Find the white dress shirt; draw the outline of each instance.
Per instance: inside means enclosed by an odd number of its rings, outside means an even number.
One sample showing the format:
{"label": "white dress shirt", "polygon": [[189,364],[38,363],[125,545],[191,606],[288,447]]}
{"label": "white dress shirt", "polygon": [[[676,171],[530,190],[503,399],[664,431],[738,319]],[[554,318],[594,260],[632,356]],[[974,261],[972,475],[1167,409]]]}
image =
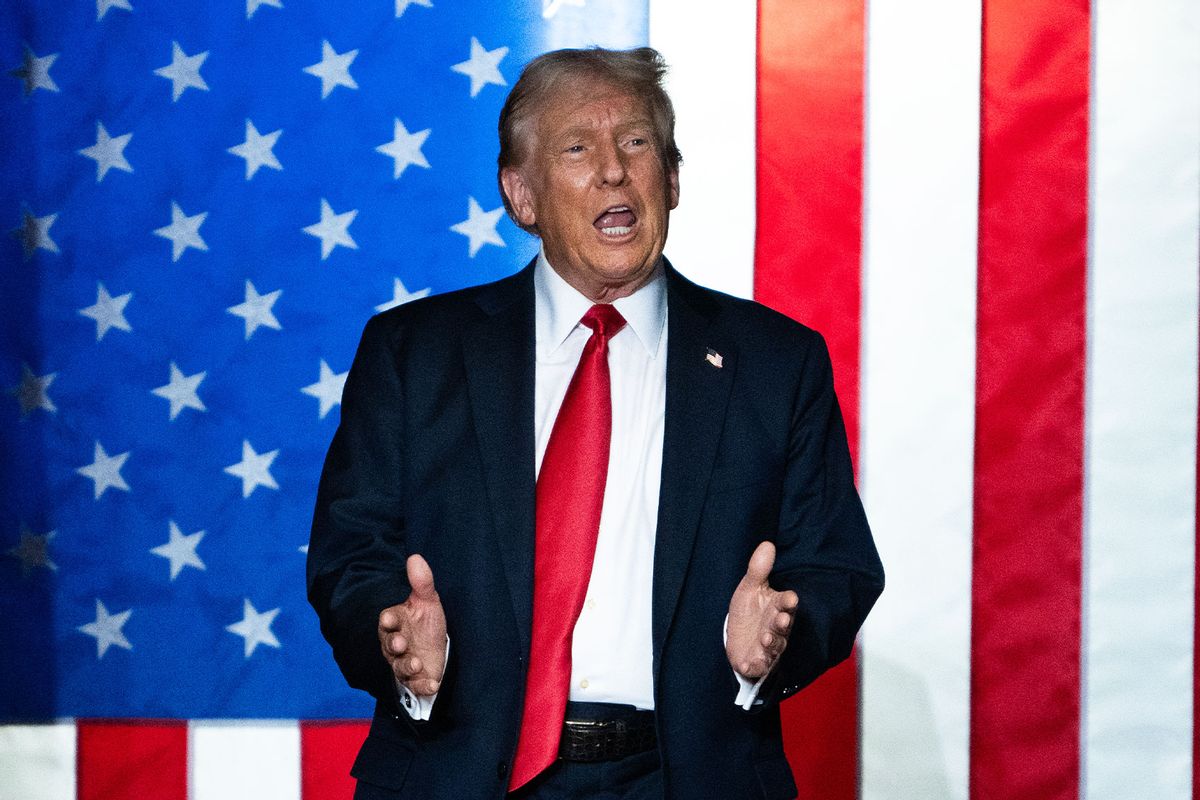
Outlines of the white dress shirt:
{"label": "white dress shirt", "polygon": [[[612,303],[628,323],[609,342],[612,419],[609,464],[595,554],[587,595],[572,636],[572,670],[569,699],[573,701],[620,703],[653,710],[652,598],[653,562],[661,477],[666,389],[667,305],[665,274],[660,272],[636,292]],[[539,253],[534,272],[535,318],[535,383],[534,416],[536,470],[540,467],[557,414],[591,331],[579,321],[594,303],[568,284]],[[401,685],[401,702],[414,719],[428,719],[435,697],[418,697]],[[735,673],[740,689],[734,702],[748,709],[755,700],[761,681],[750,681]]]}
{"label": "white dress shirt", "polygon": [[[572,637],[572,673],[569,696],[572,701],[620,703],[653,710],[651,609],[653,561],[662,461],[665,401],[667,317],[665,278],[661,272],[637,292],[612,303],[628,323],[609,341],[608,354],[612,401],[612,421],[609,462],[595,555],[586,598]],[[579,322],[593,302],[562,279],[540,254],[534,275],[536,350],[534,421],[538,471],[556,416],[592,330]]]}

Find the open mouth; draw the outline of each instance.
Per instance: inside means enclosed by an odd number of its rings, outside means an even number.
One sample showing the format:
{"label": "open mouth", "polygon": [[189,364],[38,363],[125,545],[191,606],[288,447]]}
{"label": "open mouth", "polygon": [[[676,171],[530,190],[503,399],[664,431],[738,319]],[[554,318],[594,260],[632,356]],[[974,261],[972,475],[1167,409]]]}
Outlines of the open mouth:
{"label": "open mouth", "polygon": [[637,222],[637,218],[633,211],[627,206],[622,205],[608,208],[593,222],[594,227],[606,236],[617,237],[629,234]]}

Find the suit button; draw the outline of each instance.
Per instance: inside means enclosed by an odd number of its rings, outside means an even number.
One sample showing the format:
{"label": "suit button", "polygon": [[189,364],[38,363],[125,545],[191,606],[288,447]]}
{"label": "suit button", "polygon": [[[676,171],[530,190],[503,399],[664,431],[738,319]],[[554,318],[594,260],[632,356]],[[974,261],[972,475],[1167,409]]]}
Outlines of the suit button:
{"label": "suit button", "polygon": [[500,761],[497,766],[497,774],[500,779],[504,779],[507,775],[508,771],[508,765],[505,761]]}

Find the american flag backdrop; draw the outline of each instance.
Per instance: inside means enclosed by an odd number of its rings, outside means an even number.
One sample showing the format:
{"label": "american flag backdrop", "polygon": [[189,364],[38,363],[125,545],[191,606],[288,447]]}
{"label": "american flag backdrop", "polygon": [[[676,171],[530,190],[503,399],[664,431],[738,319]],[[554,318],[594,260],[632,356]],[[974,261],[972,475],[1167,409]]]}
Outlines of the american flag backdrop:
{"label": "american flag backdrop", "polygon": [[0,465],[0,798],[344,798],[369,702],[344,687],[303,596],[303,550],[321,457],[337,423],[340,388],[364,320],[378,308],[512,273],[537,247],[502,215],[494,178],[496,115],[523,62],[558,46],[654,44],[668,59],[685,163],[667,254],[685,274],[712,287],[762,300],[823,331],[830,344],[859,479],[890,582],[850,661],[783,706],[786,746],[805,799],[1172,800],[1194,797],[1197,406],[1200,275],[1200,6],[1193,0],[773,0],[705,5],[674,0],[363,0],[336,4],[299,0],[9,0],[0,10],[0,222],[11,235],[0,241]]}

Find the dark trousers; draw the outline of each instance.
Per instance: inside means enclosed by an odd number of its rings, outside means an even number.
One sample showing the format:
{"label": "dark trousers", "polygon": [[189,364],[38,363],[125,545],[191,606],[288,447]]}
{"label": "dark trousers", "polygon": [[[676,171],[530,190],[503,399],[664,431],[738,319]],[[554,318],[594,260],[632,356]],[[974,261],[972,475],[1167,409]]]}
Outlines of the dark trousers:
{"label": "dark trousers", "polygon": [[589,763],[558,761],[530,783],[508,796],[509,800],[663,800],[664,790],[660,760],[656,749],[617,760]]}

